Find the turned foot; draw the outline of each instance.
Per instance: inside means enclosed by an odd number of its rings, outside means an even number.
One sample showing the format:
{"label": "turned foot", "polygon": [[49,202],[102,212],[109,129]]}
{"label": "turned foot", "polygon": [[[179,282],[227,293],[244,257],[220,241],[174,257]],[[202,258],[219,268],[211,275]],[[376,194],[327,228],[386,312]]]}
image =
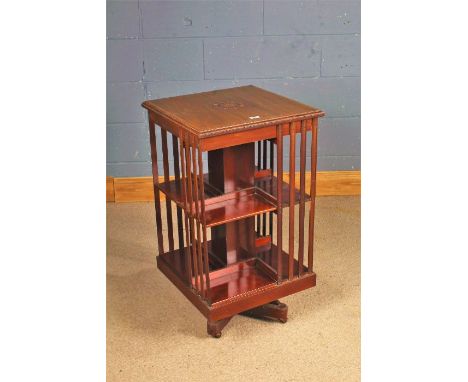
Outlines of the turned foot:
{"label": "turned foot", "polygon": [[231,319],[233,317],[229,317],[221,320],[215,321],[208,320],[207,323],[207,330],[208,334],[216,338],[220,338],[222,334],[222,330],[227,324]]}
{"label": "turned foot", "polygon": [[277,320],[282,323],[286,323],[287,319],[288,308],[286,304],[281,303],[278,299],[267,304],[239,313],[243,315],[256,318],[264,319]]}

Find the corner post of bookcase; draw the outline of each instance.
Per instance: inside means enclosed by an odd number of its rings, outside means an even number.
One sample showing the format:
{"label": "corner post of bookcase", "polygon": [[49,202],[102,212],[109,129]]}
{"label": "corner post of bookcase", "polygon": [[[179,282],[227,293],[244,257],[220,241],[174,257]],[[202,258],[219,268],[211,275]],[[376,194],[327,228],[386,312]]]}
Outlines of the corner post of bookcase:
{"label": "corner post of bookcase", "polygon": [[159,182],[158,167],[157,156],[156,133],[156,127],[155,118],[152,112],[148,111],[149,130],[152,165],[153,182],[154,198],[156,217],[156,226],[158,243],[158,247],[159,255],[162,255],[164,252],[162,231],[161,208],[160,197]]}
{"label": "corner post of bookcase", "polygon": [[190,248],[191,244],[189,230],[188,202],[187,191],[186,157],[185,152],[187,148],[186,143],[184,137],[184,132],[181,128],[179,131],[179,145],[180,147],[179,152],[180,156],[181,176],[182,193],[183,211],[185,226],[185,231],[186,245],[184,251],[185,265],[188,285],[191,289],[193,287],[192,274],[192,269],[191,252]]}
{"label": "corner post of bookcase", "polygon": [[318,128],[318,118],[316,117],[312,119],[312,130],[311,155],[310,184],[310,201],[309,224],[309,231],[308,254],[308,272],[311,273],[313,272],[313,257],[314,235],[314,227],[315,207],[316,185],[317,157],[317,150]]}
{"label": "corner post of bookcase", "polygon": [[304,254],[305,228],[304,229],[305,211],[305,174],[306,156],[307,120],[301,121],[300,136],[300,181],[299,179],[300,187],[300,192],[299,215],[299,235],[298,258],[298,277],[302,277],[301,276],[303,272]]}
{"label": "corner post of bookcase", "polygon": [[210,285],[209,262],[208,248],[207,235],[207,228],[205,210],[205,195],[204,184],[203,161],[202,148],[201,148],[199,139],[197,139],[196,142],[198,157],[198,170],[199,200],[200,209],[199,214],[199,219],[201,223],[202,234],[202,238],[199,237],[199,240],[202,240],[202,246],[203,270],[205,282],[205,298],[208,304],[211,305],[210,296]]}
{"label": "corner post of bookcase", "polygon": [[277,236],[277,281],[279,285],[282,280],[282,215],[282,193],[283,171],[283,127],[281,124],[277,126],[277,134],[276,138],[277,142]]}

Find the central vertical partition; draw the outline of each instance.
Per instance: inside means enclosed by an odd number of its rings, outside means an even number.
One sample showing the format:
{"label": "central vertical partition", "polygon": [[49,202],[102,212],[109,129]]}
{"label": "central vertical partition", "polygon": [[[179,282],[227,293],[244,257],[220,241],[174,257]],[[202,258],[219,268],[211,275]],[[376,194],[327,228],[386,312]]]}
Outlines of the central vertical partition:
{"label": "central vertical partition", "polygon": [[[208,152],[208,180],[211,185],[224,194],[239,192],[243,190],[254,188],[254,171],[255,173],[254,160],[255,150],[254,143],[240,145],[211,151]],[[255,242],[254,231],[254,227],[255,221],[253,216],[245,219],[225,223],[211,228],[212,246],[212,255],[218,258],[223,264],[227,265],[234,264],[251,256],[254,251]]]}

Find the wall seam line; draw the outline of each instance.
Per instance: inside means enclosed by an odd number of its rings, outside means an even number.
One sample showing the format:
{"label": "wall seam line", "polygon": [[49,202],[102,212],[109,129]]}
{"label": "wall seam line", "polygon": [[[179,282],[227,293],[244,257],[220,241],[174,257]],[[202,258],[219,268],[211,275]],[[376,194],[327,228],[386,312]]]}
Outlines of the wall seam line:
{"label": "wall seam line", "polygon": [[206,80],[205,67],[205,40],[203,37],[202,42],[202,55],[203,71],[203,80]]}
{"label": "wall seam line", "polygon": [[264,24],[265,19],[264,15],[265,5],[265,0],[263,0],[262,5],[262,35],[265,35],[265,27],[264,29],[265,23]]}

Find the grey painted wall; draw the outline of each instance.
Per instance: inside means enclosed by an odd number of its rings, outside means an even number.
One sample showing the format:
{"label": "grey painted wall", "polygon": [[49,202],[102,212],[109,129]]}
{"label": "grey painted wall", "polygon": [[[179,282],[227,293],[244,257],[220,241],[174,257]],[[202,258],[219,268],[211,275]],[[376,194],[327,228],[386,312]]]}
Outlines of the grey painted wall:
{"label": "grey painted wall", "polygon": [[149,1],[107,1],[107,176],[142,176],[151,175],[149,140],[146,114],[140,104],[145,100],[249,84],[253,84],[322,109],[328,114],[319,122],[319,170],[347,170],[360,168],[360,1],[319,0],[301,1]]}

